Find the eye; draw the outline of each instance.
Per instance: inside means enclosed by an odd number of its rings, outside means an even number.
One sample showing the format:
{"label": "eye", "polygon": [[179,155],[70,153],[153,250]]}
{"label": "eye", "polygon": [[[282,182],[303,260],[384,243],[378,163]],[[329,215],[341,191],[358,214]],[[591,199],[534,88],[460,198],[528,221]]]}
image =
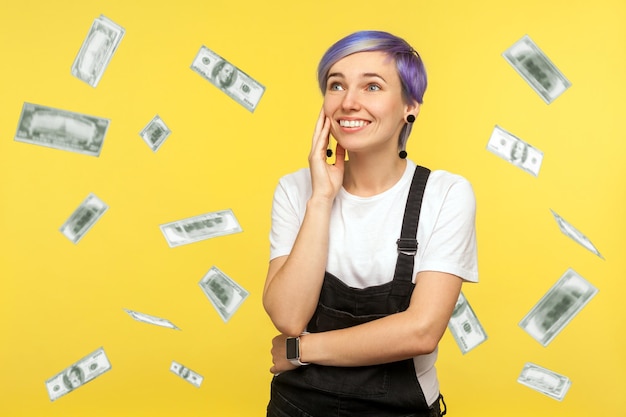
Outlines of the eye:
{"label": "eye", "polygon": [[375,83],[372,83],[367,85],[367,91],[380,91],[381,89],[380,85],[379,85]]}
{"label": "eye", "polygon": [[331,82],[330,84],[329,82],[328,90],[335,91],[341,91],[343,90],[343,86],[340,83],[336,82]]}

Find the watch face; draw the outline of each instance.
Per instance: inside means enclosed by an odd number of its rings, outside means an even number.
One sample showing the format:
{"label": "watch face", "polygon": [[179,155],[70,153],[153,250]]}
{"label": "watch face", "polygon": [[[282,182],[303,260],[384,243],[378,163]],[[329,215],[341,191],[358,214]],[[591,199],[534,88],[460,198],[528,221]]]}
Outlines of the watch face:
{"label": "watch face", "polygon": [[299,357],[299,347],[297,338],[287,338],[286,341],[286,358],[290,360],[293,359],[298,359]]}

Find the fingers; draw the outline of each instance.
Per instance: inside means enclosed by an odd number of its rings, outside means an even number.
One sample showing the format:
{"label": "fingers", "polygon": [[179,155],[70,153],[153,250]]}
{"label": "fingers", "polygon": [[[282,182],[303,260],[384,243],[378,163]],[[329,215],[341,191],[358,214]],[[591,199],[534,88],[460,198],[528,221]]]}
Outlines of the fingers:
{"label": "fingers", "polygon": [[343,169],[345,163],[345,159],[346,151],[338,142],[335,150],[336,156],[335,164],[334,165],[339,168]]}
{"label": "fingers", "polygon": [[324,113],[323,109],[322,109],[318,118],[315,128],[312,140],[311,153],[311,157],[318,157],[326,158],[326,150],[328,146],[330,138],[330,120]]}

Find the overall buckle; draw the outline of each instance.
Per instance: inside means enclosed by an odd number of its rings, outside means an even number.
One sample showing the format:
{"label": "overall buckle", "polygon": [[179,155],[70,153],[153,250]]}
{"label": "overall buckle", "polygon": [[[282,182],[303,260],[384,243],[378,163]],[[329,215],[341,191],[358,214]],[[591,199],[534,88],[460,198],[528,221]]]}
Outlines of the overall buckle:
{"label": "overall buckle", "polygon": [[417,253],[418,243],[416,239],[404,238],[400,238],[396,241],[398,248],[398,252],[406,255],[413,256]]}

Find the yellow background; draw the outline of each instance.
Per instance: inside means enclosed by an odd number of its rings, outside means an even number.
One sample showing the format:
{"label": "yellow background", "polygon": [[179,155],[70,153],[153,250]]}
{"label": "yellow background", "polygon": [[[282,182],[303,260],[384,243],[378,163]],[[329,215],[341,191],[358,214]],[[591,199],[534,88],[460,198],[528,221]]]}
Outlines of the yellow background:
{"label": "yellow background", "polygon": [[[36,1],[3,1],[0,13],[0,228],[2,232],[0,314],[2,322],[0,406],[1,416],[263,416],[269,392],[270,340],[275,333],[261,306],[261,294],[267,264],[271,198],[278,177],[305,165],[311,134],[322,101],[315,82],[316,64],[328,45],[358,29],[388,30],[409,40],[424,57],[429,76],[429,90],[408,147],[409,157],[433,169],[446,169],[466,176],[474,186],[478,204],[477,221],[481,283],[463,288],[490,339],[464,356],[448,332],[441,342],[438,369],[451,416],[558,416],[625,415],[626,340],[623,303],[626,235],[626,152],[624,123],[626,88],[626,5],[622,0],[568,1],[314,1]],[[110,127],[98,158],[13,141],[24,101],[111,119]],[[598,288],[599,293],[548,347],[543,347],[518,326],[519,321],[570,266]],[[500,54],[527,33],[573,84],[550,105],[546,105]],[[189,68],[201,45],[206,45],[267,87],[256,111],[251,114]],[[127,31],[96,89],[70,75],[70,67],[93,20],[102,13]],[[245,232],[169,249],[158,225],[225,208],[232,208]],[[43,382],[102,345],[113,366],[111,371],[52,403]],[[484,149],[496,123],[545,153],[538,179],[504,161]],[[230,321],[224,324],[197,284],[214,264],[251,293]],[[571,378],[572,386],[561,403],[515,382],[524,364],[530,361]],[[91,191],[111,207],[78,244],[74,245],[57,230]],[[173,132],[156,154],[140,139],[139,132],[158,113]],[[549,210],[554,210],[588,236],[607,259],[602,260],[561,233]],[[183,330],[176,331],[137,322],[122,310],[126,308],[169,319]],[[206,377],[198,389],[168,371],[173,359]]]}

